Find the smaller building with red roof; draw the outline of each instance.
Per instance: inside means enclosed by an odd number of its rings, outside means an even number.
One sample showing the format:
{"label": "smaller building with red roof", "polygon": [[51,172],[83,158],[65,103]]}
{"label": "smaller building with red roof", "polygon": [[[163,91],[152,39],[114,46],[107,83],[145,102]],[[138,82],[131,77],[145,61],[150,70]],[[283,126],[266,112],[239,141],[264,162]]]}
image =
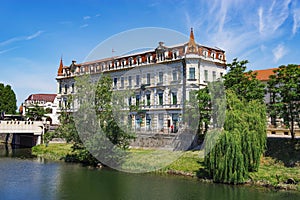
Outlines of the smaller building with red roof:
{"label": "smaller building with red roof", "polygon": [[28,96],[28,97],[24,102],[22,105],[22,115],[26,116],[26,111],[27,113],[28,109],[33,107],[36,106],[42,107],[46,111],[45,120],[50,124],[57,124],[59,123],[57,111],[58,104],[57,99],[57,94],[32,94]]}

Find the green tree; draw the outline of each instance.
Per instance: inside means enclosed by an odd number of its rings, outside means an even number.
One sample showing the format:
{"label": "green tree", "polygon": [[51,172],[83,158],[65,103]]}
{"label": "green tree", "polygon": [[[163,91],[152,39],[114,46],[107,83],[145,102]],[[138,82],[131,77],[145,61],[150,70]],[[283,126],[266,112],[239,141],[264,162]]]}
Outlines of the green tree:
{"label": "green tree", "polygon": [[286,66],[282,65],[278,69],[274,70],[274,74],[270,76],[268,83],[268,91],[270,94],[270,102],[268,106],[269,114],[271,116],[273,125],[276,125],[276,118],[282,118],[284,123],[289,129],[293,140],[295,137],[295,126],[296,122],[299,126],[300,100],[300,69],[298,65],[290,64]]}
{"label": "green tree", "polygon": [[8,114],[15,114],[17,109],[17,104],[16,106],[17,99],[16,101],[16,96],[10,85],[6,85],[6,86],[2,83],[0,83],[0,113],[4,112]]}
{"label": "green tree", "polygon": [[250,70],[251,71],[246,71],[248,62],[247,60],[238,61],[236,57],[232,63],[226,65],[230,68],[229,69],[228,73],[224,76],[224,85],[226,89],[229,89],[234,91],[238,96],[238,97],[246,99],[248,101],[255,100],[259,100],[262,102],[264,101],[265,89],[265,87],[263,83],[262,83],[257,79],[256,78],[257,74]]}
{"label": "green tree", "polygon": [[112,143],[123,149],[127,148],[131,140],[135,138],[134,134],[129,131],[128,129],[126,130],[120,128],[121,123],[116,118],[115,114],[121,115],[123,113],[121,109],[125,108],[124,101],[125,97],[124,97],[123,93],[113,92],[112,84],[112,80],[110,76],[102,75],[97,84],[96,88],[95,97],[95,101],[97,116],[99,120],[101,128]]}
{"label": "green tree", "polygon": [[[244,99],[240,99],[234,92],[229,90],[226,94],[227,105],[226,116],[224,127],[224,129],[216,130],[209,132],[205,142],[206,144],[205,149],[206,153],[205,160],[205,164],[210,175],[215,182],[220,182],[237,184],[245,182],[247,180],[249,171],[257,171],[259,166],[261,156],[264,151],[266,142],[266,109],[264,104],[258,100],[252,100],[249,102]],[[221,135],[216,133],[221,130]]]}
{"label": "green tree", "polygon": [[44,108],[39,106],[36,104],[29,106],[26,111],[26,117],[31,120],[38,121],[42,121],[45,116],[46,112]]}

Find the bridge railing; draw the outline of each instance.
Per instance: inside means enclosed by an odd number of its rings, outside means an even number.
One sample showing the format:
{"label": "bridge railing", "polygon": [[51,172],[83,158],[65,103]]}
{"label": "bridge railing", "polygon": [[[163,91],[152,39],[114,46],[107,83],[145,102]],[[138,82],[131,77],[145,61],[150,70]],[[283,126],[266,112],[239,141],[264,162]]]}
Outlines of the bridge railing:
{"label": "bridge railing", "polygon": [[40,135],[43,133],[44,125],[42,121],[26,121],[10,120],[12,121],[1,120],[0,123],[0,133],[30,133],[36,135]]}

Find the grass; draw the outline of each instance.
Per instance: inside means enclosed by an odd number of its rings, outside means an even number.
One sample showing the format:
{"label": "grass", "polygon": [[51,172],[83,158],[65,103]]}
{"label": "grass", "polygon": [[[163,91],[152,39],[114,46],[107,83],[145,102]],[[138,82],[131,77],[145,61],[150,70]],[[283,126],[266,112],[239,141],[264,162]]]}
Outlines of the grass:
{"label": "grass", "polygon": [[72,152],[72,144],[48,144],[48,146],[44,145],[40,145],[32,147],[32,154],[35,155],[41,156],[47,159],[55,160],[59,160],[63,159],[66,155]]}
{"label": "grass", "polygon": [[[273,158],[269,157],[264,157],[261,159],[261,163],[258,172],[252,172],[250,173],[250,177],[254,183],[259,183],[262,185],[268,186],[272,186],[276,188],[282,188],[282,189],[286,188],[294,189],[300,191],[300,166],[290,167],[286,167],[284,163]],[[297,183],[298,184],[294,185],[286,184],[286,181],[290,178],[294,179]]]}
{"label": "grass", "polygon": [[[203,158],[200,158],[201,151],[174,152],[170,151],[162,150],[138,149],[130,149],[128,152],[128,157],[122,165],[122,169],[126,171],[139,171],[144,172],[156,170],[155,173],[166,174],[174,174],[191,176],[200,178],[201,179],[206,179],[207,177],[203,162]],[[284,160],[274,156],[275,157],[266,156],[261,159],[261,163],[258,172],[251,172],[250,175],[251,182],[256,185],[260,185],[282,189],[291,189],[300,191],[300,166],[298,165],[291,167],[286,167],[286,162],[289,163],[291,159],[295,162],[295,158],[284,158]],[[33,147],[32,151],[34,155],[39,155],[49,159],[58,160],[65,157],[68,154],[72,154],[72,144],[49,144],[48,147],[41,145]],[[284,184],[290,178],[294,179],[298,184]]]}

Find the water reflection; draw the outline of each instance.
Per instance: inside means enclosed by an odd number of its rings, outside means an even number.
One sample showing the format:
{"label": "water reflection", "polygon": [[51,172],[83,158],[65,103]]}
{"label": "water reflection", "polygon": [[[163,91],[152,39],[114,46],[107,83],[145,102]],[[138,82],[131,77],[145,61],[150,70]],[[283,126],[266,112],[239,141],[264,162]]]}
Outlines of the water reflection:
{"label": "water reflection", "polygon": [[263,188],[259,189],[253,187],[233,186],[218,184],[204,184],[194,179],[170,176],[163,176],[152,174],[128,174],[110,170],[98,170],[92,169],[76,164],[69,164],[61,162],[53,162],[34,157],[23,159],[27,156],[20,154],[28,152],[23,149],[15,149],[0,144],[0,199],[28,199],[37,200],[41,199],[45,200],[60,199],[126,199],[134,200],[146,199],[205,199],[209,200],[222,199],[265,200],[294,199],[300,199],[300,193],[290,192],[271,192]]}

